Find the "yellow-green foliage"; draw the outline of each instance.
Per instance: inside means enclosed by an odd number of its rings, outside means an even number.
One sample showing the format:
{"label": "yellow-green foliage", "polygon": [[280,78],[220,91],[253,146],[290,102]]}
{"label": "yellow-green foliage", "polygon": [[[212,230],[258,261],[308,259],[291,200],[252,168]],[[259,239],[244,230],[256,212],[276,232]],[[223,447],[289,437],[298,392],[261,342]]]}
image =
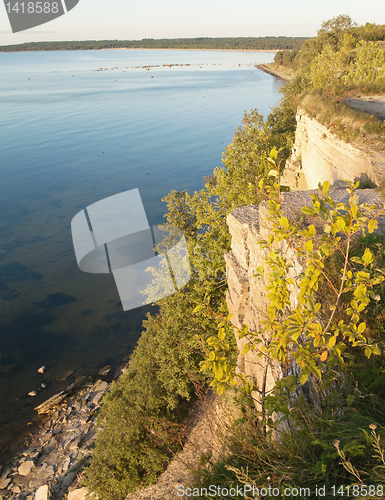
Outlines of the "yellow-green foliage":
{"label": "yellow-green foliage", "polygon": [[371,41],[367,42],[361,40],[356,47],[356,57],[349,67],[347,86],[350,82],[354,85],[359,86],[363,84],[367,84],[375,81],[379,77],[385,75],[384,52],[378,44]]}
{"label": "yellow-green foliage", "polygon": [[310,66],[310,79],[312,87],[318,90],[322,90],[328,92],[340,92],[344,86],[343,79],[346,74],[346,67],[342,53],[338,51],[334,51],[329,44],[322,52],[315,57]]}
{"label": "yellow-green foliage", "polygon": [[275,60],[278,64],[283,64],[296,71],[297,80],[290,85],[301,85],[303,91],[312,89],[330,94],[336,94],[352,88],[359,89],[363,92],[371,91],[376,92],[385,90],[385,75],[384,52],[381,46],[377,41],[383,41],[385,37],[385,25],[368,24],[358,27],[348,15],[340,15],[328,21],[323,22],[317,36],[307,41],[300,50],[287,53],[277,52]]}
{"label": "yellow-green foliage", "polygon": [[315,57],[311,63],[309,73],[311,85],[315,90],[331,93],[338,93],[349,88],[356,87],[361,87],[368,84],[375,85],[377,79],[385,74],[384,52],[377,43],[370,41],[359,41],[354,50],[354,58],[350,61],[351,51],[349,49],[351,42],[351,37],[345,36],[344,40],[344,44],[340,50],[336,51],[329,45],[324,48],[322,52]]}

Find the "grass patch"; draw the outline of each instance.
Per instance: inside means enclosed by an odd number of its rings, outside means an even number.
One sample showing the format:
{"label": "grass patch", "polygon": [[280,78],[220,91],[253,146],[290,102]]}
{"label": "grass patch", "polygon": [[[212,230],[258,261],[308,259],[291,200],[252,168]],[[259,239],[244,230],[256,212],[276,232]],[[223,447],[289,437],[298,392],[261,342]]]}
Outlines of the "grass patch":
{"label": "grass patch", "polygon": [[385,132],[385,127],[384,122],[373,116],[354,108],[343,102],[342,98],[337,96],[326,96],[315,93],[309,93],[301,97],[299,104],[311,117],[316,119],[334,133],[343,141],[360,146],[373,146],[384,150]]}
{"label": "grass patch", "polygon": [[[340,397],[333,402],[338,404],[339,415],[333,405],[312,413],[305,408],[296,410],[291,428],[278,431],[265,435],[255,423],[256,414],[251,409],[246,417],[231,428],[228,433],[228,443],[220,458],[214,463],[208,464],[198,472],[197,488],[207,488],[211,485],[217,485],[228,489],[238,486],[251,485],[260,490],[270,487],[279,491],[281,499],[285,489],[302,488],[305,494],[295,497],[300,499],[319,498],[315,493],[317,486],[326,485],[326,491],[330,493],[333,486],[361,484],[359,478],[366,484],[381,485],[385,479],[383,461],[376,448],[378,439],[385,436],[385,421],[383,412],[374,409],[370,401],[357,402],[356,406],[340,393]],[[202,500],[212,498],[212,495],[205,495],[203,490]],[[332,497],[327,494],[326,498]]]}

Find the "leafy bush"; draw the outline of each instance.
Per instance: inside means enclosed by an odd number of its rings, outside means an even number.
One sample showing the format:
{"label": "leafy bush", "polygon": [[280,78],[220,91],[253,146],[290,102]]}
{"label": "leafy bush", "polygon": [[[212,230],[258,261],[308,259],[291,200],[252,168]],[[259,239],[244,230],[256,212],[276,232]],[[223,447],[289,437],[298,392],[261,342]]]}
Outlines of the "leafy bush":
{"label": "leafy bush", "polygon": [[181,398],[190,399],[192,391],[186,371],[179,370],[177,378],[175,373],[174,350],[169,352],[166,360],[163,351],[157,348],[162,334],[150,317],[146,330],[143,334],[133,355],[128,373],[121,376],[119,380],[113,383],[110,392],[103,400],[103,405],[98,424],[103,424],[103,429],[98,437],[91,465],[87,471],[86,485],[102,499],[122,499],[130,491],[144,485],[154,482],[158,474],[163,470],[169,459],[181,444],[183,437],[178,423],[184,415],[179,404]]}
{"label": "leafy bush", "polygon": [[385,61],[384,52],[378,44],[371,41],[367,42],[365,41],[361,41],[357,44],[356,51],[356,56],[354,61],[350,64],[349,73],[349,78],[354,86],[360,86],[374,82],[377,78],[385,75]]}
{"label": "leafy bush", "polygon": [[341,52],[333,50],[331,46],[327,46],[323,51],[314,58],[310,66],[310,78],[311,84],[314,89],[334,93],[338,93],[343,89],[344,85],[343,83],[346,72],[346,67],[344,63],[344,58]]}

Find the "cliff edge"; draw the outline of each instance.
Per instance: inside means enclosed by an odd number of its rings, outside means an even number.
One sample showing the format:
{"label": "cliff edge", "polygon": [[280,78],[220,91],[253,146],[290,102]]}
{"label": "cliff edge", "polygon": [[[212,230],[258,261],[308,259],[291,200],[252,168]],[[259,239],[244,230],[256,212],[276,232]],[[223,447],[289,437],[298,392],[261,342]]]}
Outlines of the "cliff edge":
{"label": "cliff edge", "polygon": [[333,184],[339,180],[347,180],[352,181],[356,179],[372,187],[379,186],[385,178],[385,152],[376,150],[370,147],[360,146],[345,142],[317,120],[313,118],[303,109],[299,108],[296,115],[297,125],[295,140],[291,156],[287,162],[281,183],[295,190],[317,189],[318,183],[327,181]]}

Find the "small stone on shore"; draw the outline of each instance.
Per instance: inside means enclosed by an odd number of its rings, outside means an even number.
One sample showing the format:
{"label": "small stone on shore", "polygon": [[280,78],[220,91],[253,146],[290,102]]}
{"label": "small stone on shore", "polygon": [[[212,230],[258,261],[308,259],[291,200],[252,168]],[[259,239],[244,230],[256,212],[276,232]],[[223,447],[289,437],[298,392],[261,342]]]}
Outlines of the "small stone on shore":
{"label": "small stone on shore", "polygon": [[88,489],[84,487],[82,488],[71,491],[68,495],[67,499],[70,500],[85,500],[89,494],[89,491],[87,490]]}
{"label": "small stone on shore", "polygon": [[49,490],[48,485],[43,485],[36,490],[35,495],[35,500],[48,500],[49,492]]}
{"label": "small stone on shore", "polygon": [[6,489],[10,482],[11,482],[11,478],[8,478],[4,479],[0,479],[0,490],[5,489]]}
{"label": "small stone on shore", "polygon": [[18,473],[22,476],[26,476],[30,473],[34,466],[34,462],[32,461],[27,461],[23,463],[18,467]]}

